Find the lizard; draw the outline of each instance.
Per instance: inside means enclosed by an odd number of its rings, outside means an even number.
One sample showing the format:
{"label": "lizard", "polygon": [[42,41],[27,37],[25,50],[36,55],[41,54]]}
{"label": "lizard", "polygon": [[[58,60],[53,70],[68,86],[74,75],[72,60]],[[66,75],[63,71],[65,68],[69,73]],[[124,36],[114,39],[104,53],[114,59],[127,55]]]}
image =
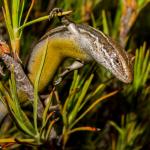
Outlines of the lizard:
{"label": "lizard", "polygon": [[[39,91],[42,91],[47,86],[54,76],[57,69],[64,59],[70,57],[75,59],[75,61],[68,69],[63,75],[72,70],[82,67],[86,63],[93,61],[101,65],[108,70],[117,78],[121,81],[125,83],[131,83],[133,79],[133,74],[132,63],[131,59],[129,55],[120,45],[107,35],[100,31],[88,25],[81,24],[77,24],[69,20],[66,15],[59,18],[62,22],[62,25],[55,28],[47,32],[35,46],[32,51],[29,59],[27,68],[28,72],[28,76],[31,82],[34,83],[40,63],[44,49],[44,45],[46,44],[46,40],[48,39],[48,48],[43,69],[41,75],[39,86]],[[51,15],[54,15],[63,11],[58,8],[52,9]]]}

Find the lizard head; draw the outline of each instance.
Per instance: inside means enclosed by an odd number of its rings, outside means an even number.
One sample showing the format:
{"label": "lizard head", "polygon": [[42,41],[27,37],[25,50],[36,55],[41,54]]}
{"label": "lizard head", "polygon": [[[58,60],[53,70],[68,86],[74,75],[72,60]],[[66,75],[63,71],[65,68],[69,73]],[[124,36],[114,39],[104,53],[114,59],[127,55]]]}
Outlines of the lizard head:
{"label": "lizard head", "polygon": [[98,51],[100,52],[99,55],[100,58],[96,57],[96,61],[97,61],[101,64],[107,69],[117,78],[123,82],[126,83],[131,83],[133,79],[133,69],[132,62],[133,62],[131,58],[127,52],[119,45],[110,38],[108,36],[99,46],[99,47]]}
{"label": "lizard head", "polygon": [[[99,64],[103,66],[108,70],[117,78],[123,82],[126,83],[131,83],[133,79],[133,74],[132,69],[133,71],[132,63],[131,59],[126,51],[118,44],[109,37],[97,30],[93,29],[93,31],[91,28],[93,35],[94,33],[94,37],[92,38],[91,44],[85,44],[86,49],[88,49],[87,53]],[[83,42],[86,43],[88,42]]]}
{"label": "lizard head", "polygon": [[82,37],[80,33],[80,42],[82,46],[88,55],[99,64],[101,65],[108,70],[117,78],[123,82],[126,83],[131,83],[133,79],[133,69],[132,60],[128,53],[117,43],[110,38],[110,37],[106,35],[102,32],[92,27],[83,25],[81,26],[79,26],[82,34]]}
{"label": "lizard head", "polygon": [[128,53],[121,49],[114,49],[114,51],[109,53],[108,59],[109,61],[103,66],[108,67],[108,69],[114,76],[120,80],[125,83],[131,83],[133,79],[133,70],[132,63],[128,54]]}

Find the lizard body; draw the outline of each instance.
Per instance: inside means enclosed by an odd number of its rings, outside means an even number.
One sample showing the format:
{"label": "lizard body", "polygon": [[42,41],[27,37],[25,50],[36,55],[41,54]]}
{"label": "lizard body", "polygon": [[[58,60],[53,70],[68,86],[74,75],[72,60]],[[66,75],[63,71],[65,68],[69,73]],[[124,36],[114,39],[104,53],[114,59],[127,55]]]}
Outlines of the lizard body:
{"label": "lizard body", "polygon": [[46,42],[47,37],[48,39],[48,50],[46,56],[44,67],[42,72],[40,81],[39,86],[39,91],[42,91],[45,87],[52,79],[58,67],[64,58],[69,57],[74,58],[79,61],[84,62],[95,61],[103,66],[107,69],[120,80],[126,83],[130,83],[133,78],[132,71],[131,62],[126,51],[119,45],[110,38],[103,33],[87,25],[77,25],[71,22],[69,24],[58,27],[46,33],[36,46],[34,47],[29,60],[28,67],[29,74],[27,75],[33,84],[37,74],[38,67],[40,66],[40,63],[44,49],[44,45]]}

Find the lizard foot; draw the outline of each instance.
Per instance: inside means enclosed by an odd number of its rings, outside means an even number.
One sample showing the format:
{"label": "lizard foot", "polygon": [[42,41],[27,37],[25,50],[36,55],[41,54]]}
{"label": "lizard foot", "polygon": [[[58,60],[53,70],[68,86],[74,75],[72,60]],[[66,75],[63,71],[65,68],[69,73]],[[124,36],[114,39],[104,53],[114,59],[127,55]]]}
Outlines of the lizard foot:
{"label": "lizard foot", "polygon": [[49,20],[53,18],[54,17],[58,16],[62,16],[63,10],[60,8],[56,8],[52,9],[52,10],[49,15]]}
{"label": "lizard foot", "polygon": [[58,79],[54,81],[54,85],[56,86],[56,85],[60,84],[61,80],[62,82],[62,77],[59,77]]}
{"label": "lizard foot", "polygon": [[73,11],[63,11],[63,9],[59,8],[55,8],[53,9],[52,9],[49,15],[49,20],[53,18],[54,17],[59,17],[67,15],[71,13]]}
{"label": "lizard foot", "polygon": [[65,75],[72,71],[80,68],[84,66],[84,63],[83,65],[84,62],[81,62],[76,60],[76,61],[73,62],[70,66],[66,67],[66,69],[60,74],[58,79],[55,81],[54,80],[54,85],[58,85],[62,80]]}

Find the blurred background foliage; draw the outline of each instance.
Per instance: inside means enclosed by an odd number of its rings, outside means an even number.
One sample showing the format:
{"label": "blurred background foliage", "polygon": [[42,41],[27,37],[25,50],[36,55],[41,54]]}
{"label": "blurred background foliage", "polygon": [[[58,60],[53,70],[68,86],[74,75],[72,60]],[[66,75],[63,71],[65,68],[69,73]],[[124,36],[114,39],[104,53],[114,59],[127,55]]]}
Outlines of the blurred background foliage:
{"label": "blurred background foliage", "polygon": [[[134,70],[134,82],[128,85],[122,83],[113,77],[109,72],[95,64],[88,64],[83,68],[73,73],[69,73],[64,79],[62,83],[56,87],[55,100],[60,102],[62,107],[62,111],[59,115],[60,119],[56,124],[56,128],[59,136],[66,131],[75,132],[64,137],[66,141],[64,143],[66,149],[79,149],[92,150],[96,149],[105,150],[150,150],[150,116],[150,48],[150,0],[43,0],[31,0],[34,4],[28,19],[30,21],[40,17],[48,15],[51,10],[56,7],[62,8],[65,10],[72,10],[73,12],[70,17],[74,22],[88,24],[104,32],[120,43],[127,51],[135,55],[133,70]],[[42,21],[32,25],[28,26],[17,34],[16,33],[10,38],[9,30],[5,23],[4,15],[1,8],[0,13],[0,39],[4,40],[12,46],[13,41],[19,37],[19,45],[20,57],[25,68],[32,48],[47,31],[61,24],[57,18],[50,21]],[[22,131],[9,117],[1,117],[0,124],[0,144],[4,148],[9,147],[13,149],[26,147],[27,149],[34,145],[38,145],[38,142],[34,140],[25,140],[35,136]],[[24,9],[20,23],[17,27],[18,28],[23,24],[31,2],[27,0],[20,0],[20,6],[24,3]],[[65,66],[73,60],[68,59],[58,69],[57,78],[58,73],[62,71]],[[75,126],[78,127],[82,127],[84,131],[80,128],[78,133],[70,129]],[[16,0],[11,0],[11,3],[9,0],[9,6],[13,14],[12,4],[18,1]],[[47,149],[48,144],[43,142],[40,148]],[[50,149],[60,149],[58,142]],[[92,130],[91,126],[101,130],[97,132],[91,132]],[[23,141],[16,140],[14,141],[10,139],[16,137],[14,138],[22,137]],[[0,0],[0,7],[4,6],[4,0]],[[35,132],[30,123],[27,127],[31,126],[33,134]],[[101,102],[100,98],[105,99],[105,97],[108,99]],[[15,90],[15,85],[12,84],[11,88]],[[0,115],[3,116],[3,111],[1,111]],[[2,94],[0,99],[3,100]]]}

